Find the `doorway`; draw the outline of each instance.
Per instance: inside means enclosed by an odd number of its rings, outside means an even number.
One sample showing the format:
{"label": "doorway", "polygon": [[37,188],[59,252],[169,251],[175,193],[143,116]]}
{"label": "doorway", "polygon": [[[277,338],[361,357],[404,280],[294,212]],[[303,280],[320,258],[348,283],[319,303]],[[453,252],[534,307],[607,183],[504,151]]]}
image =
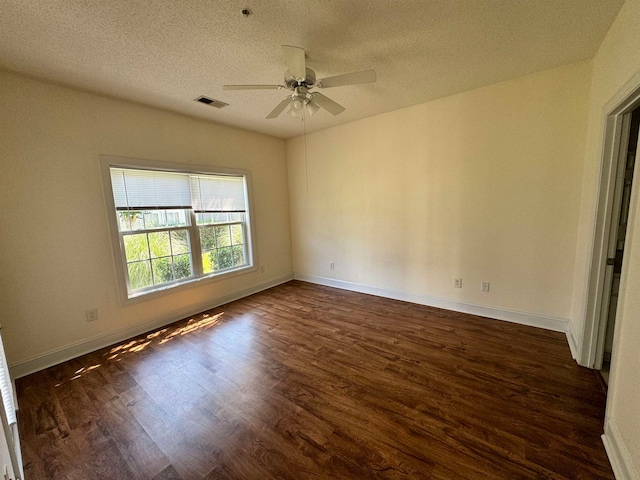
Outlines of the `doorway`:
{"label": "doorway", "polygon": [[640,86],[636,82],[635,89],[615,106],[606,117],[602,164],[591,268],[590,273],[586,315],[582,349],[579,361],[581,365],[600,370],[607,382],[614,345],[615,320],[624,254],[629,209],[633,188],[633,175],[638,147],[640,120]]}
{"label": "doorway", "polygon": [[612,222],[608,250],[607,263],[603,296],[603,315],[600,327],[596,365],[600,355],[599,350],[603,349],[600,370],[604,380],[608,384],[609,374],[613,349],[613,343],[618,297],[623,262],[634,170],[638,147],[640,120],[640,108],[636,108],[630,115],[630,125],[627,144],[627,148],[621,149],[616,182],[612,215]]}

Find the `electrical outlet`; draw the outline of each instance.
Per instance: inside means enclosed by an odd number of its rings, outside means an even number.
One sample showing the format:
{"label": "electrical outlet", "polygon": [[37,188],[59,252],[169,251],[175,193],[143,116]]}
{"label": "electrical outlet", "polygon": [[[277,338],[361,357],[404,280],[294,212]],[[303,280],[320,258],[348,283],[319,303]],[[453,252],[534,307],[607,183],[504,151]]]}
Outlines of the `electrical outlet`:
{"label": "electrical outlet", "polygon": [[454,288],[462,288],[462,278],[455,278],[454,281]]}
{"label": "electrical outlet", "polygon": [[93,308],[85,311],[86,321],[90,322],[98,320],[98,312],[97,308]]}
{"label": "electrical outlet", "polygon": [[481,291],[484,292],[489,292],[490,290],[490,282],[482,282],[481,285]]}
{"label": "electrical outlet", "polygon": [[261,265],[260,268],[260,273],[264,273],[265,272],[265,268],[264,265]]}
{"label": "electrical outlet", "polygon": [[329,263],[329,266],[330,270],[334,270],[335,266],[335,265],[333,261]]}

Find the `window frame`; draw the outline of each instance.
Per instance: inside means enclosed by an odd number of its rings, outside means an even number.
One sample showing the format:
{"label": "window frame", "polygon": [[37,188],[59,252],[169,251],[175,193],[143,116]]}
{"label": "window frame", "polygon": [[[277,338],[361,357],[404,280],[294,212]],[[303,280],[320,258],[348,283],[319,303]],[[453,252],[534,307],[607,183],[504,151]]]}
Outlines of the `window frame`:
{"label": "window frame", "polygon": [[[249,170],[212,166],[195,165],[183,163],[165,162],[106,155],[100,155],[100,163],[110,239],[115,267],[116,281],[121,304],[126,305],[206,284],[258,271],[256,240],[252,217],[253,210],[251,174]],[[156,231],[168,231],[176,229],[186,229],[190,239],[190,254],[193,275],[185,279],[175,280],[155,286],[143,288],[134,292],[130,291],[128,270],[123,241],[123,235],[120,231],[111,180],[110,168],[125,168],[208,175],[231,175],[244,177],[246,208],[244,226],[245,243],[244,247],[247,265],[235,268],[204,274],[202,264],[202,250],[200,242],[200,227],[212,226],[216,225],[198,225],[196,221],[196,212],[192,209],[185,210],[190,221],[187,226],[152,229]]]}

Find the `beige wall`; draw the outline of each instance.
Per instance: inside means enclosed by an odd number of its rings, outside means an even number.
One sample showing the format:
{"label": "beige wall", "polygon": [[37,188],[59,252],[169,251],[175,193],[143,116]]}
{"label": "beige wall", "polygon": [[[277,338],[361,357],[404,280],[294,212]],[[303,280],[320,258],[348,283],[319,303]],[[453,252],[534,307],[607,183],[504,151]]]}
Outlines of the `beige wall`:
{"label": "beige wall", "polygon": [[[640,83],[640,0],[627,0],[593,60],[593,72],[589,111],[588,136],[576,261],[575,286],[572,320],[576,333],[580,334],[584,327],[585,309],[589,268],[601,161],[605,108],[613,105],[631,86],[628,82],[634,77],[637,87]],[[630,468],[635,469],[636,479],[640,473],[640,374],[640,251],[640,211],[639,204],[640,177],[636,167],[636,172],[630,222],[633,226],[627,237],[620,297],[613,351],[612,372],[607,409],[608,425],[623,453]]]}
{"label": "beige wall", "polygon": [[[0,294],[0,315],[9,363],[13,365],[61,349],[181,311],[292,274],[286,170],[284,141],[267,136],[32,80],[4,72],[0,72]],[[252,172],[254,213],[257,241],[258,262],[265,266],[265,273],[252,273],[217,282],[212,282],[123,308],[118,300],[114,262],[109,237],[99,161],[99,154],[248,169]],[[85,322],[85,309],[98,307],[99,321]]]}
{"label": "beige wall", "polygon": [[[585,141],[590,62],[581,62],[311,134],[287,141],[293,257],[295,275],[344,281],[398,292],[566,320],[570,314],[576,238]],[[481,281],[491,282],[491,293],[480,292]],[[463,277],[463,289],[452,288],[454,277]]]}

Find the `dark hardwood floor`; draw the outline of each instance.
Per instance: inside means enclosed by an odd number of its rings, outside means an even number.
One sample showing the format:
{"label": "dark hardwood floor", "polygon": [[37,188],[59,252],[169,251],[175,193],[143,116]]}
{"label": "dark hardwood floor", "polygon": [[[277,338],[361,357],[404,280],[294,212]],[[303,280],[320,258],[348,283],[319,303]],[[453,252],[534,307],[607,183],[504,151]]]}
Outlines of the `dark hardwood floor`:
{"label": "dark hardwood floor", "polygon": [[156,479],[328,479],[409,478],[442,480],[469,479],[614,479],[601,440],[605,395],[594,372],[577,366],[571,357],[564,334],[294,281],[174,324],[166,328],[84,356],[18,380],[19,424],[27,480]]}

